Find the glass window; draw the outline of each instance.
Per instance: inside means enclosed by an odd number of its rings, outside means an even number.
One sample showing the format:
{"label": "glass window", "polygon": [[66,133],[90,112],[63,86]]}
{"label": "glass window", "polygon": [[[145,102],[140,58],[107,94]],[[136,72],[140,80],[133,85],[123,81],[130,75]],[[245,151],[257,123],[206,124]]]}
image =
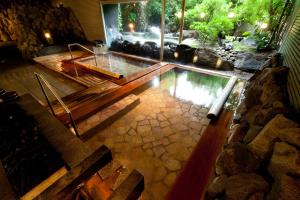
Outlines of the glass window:
{"label": "glass window", "polygon": [[161,11],[162,7],[161,0],[150,0],[146,1],[142,1],[133,3],[107,4],[103,4],[103,13],[105,22],[106,40],[107,44],[112,51],[117,51],[135,55],[157,59],[161,58],[160,57],[160,53],[161,33],[160,29],[161,21]]}

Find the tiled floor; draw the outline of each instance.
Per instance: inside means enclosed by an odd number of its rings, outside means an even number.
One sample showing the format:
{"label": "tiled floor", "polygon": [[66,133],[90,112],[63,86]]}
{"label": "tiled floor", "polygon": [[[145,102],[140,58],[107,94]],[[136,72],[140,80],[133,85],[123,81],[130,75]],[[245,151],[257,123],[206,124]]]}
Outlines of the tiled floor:
{"label": "tiled floor", "polygon": [[159,88],[149,88],[136,95],[140,96],[140,104],[105,129],[100,131],[86,142],[93,148],[96,148],[103,144],[107,145],[112,150],[114,160],[131,169],[135,168],[141,172],[145,177],[145,191],[143,195],[145,200],[152,200],[163,199],[171,187],[179,172],[191,153],[202,133],[210,121],[206,118],[207,108],[202,108],[191,103],[176,99],[167,91],[163,91]]}

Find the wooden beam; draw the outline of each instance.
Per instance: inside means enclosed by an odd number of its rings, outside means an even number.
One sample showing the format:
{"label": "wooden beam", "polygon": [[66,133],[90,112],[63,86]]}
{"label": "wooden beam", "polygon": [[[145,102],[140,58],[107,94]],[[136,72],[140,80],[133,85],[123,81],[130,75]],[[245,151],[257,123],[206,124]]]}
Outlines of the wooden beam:
{"label": "wooden beam", "polygon": [[164,51],[164,36],[165,20],[165,0],[162,0],[162,7],[161,22],[161,41],[160,56],[160,61],[163,61]]}
{"label": "wooden beam", "polygon": [[144,179],[143,175],[138,172],[137,170],[133,170],[131,173],[122,183],[113,193],[109,200],[137,200],[141,195],[144,189]]}
{"label": "wooden beam", "polygon": [[185,8],[186,4],[186,0],[182,0],[182,8],[181,12],[180,27],[180,33],[179,40],[179,44],[181,44],[183,37],[184,22]]}
{"label": "wooden beam", "polygon": [[43,192],[42,194],[35,198],[35,200],[61,199],[64,199],[64,195],[65,196],[71,191],[75,188],[83,181],[98,171],[112,160],[112,156],[111,152],[107,147],[103,145],[90,156],[85,160],[77,166],[72,169],[64,176],[57,181]]}

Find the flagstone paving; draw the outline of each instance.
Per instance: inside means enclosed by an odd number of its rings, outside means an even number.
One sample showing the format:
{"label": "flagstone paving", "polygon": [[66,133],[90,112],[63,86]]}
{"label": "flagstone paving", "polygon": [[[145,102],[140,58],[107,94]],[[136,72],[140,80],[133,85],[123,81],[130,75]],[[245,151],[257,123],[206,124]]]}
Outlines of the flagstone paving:
{"label": "flagstone paving", "polygon": [[169,91],[164,91],[159,88],[152,87],[136,94],[140,99],[140,104],[106,128],[101,130],[86,142],[94,149],[103,144],[107,145],[112,151],[114,159],[129,169],[136,169],[144,175],[145,179],[145,191],[143,194],[143,199],[148,200],[158,200],[163,199],[172,186],[178,174],[187,160],[209,122],[206,116],[208,109],[193,104],[176,98],[170,95]]}

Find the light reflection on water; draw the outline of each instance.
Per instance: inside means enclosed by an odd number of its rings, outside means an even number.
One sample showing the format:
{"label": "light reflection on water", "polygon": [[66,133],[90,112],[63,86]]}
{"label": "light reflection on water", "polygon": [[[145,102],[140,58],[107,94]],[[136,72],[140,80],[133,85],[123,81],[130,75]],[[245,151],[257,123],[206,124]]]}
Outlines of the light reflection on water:
{"label": "light reflection on water", "polygon": [[152,63],[149,63],[145,61],[142,61],[121,56],[117,56],[109,53],[110,54],[98,55],[97,56],[97,66],[96,66],[94,56],[89,57],[85,58],[79,60],[79,62],[86,64],[92,65],[98,68],[99,68],[112,72],[125,76],[125,77],[131,74],[139,71],[152,65]]}
{"label": "light reflection on water", "polygon": [[205,107],[209,108],[222,92],[228,81],[228,79],[223,77],[208,75],[192,71],[188,71],[179,69],[175,69],[165,73],[161,77],[157,77],[152,80],[152,87],[160,87],[161,90],[168,91],[170,95],[181,100],[190,101],[194,104]]}

